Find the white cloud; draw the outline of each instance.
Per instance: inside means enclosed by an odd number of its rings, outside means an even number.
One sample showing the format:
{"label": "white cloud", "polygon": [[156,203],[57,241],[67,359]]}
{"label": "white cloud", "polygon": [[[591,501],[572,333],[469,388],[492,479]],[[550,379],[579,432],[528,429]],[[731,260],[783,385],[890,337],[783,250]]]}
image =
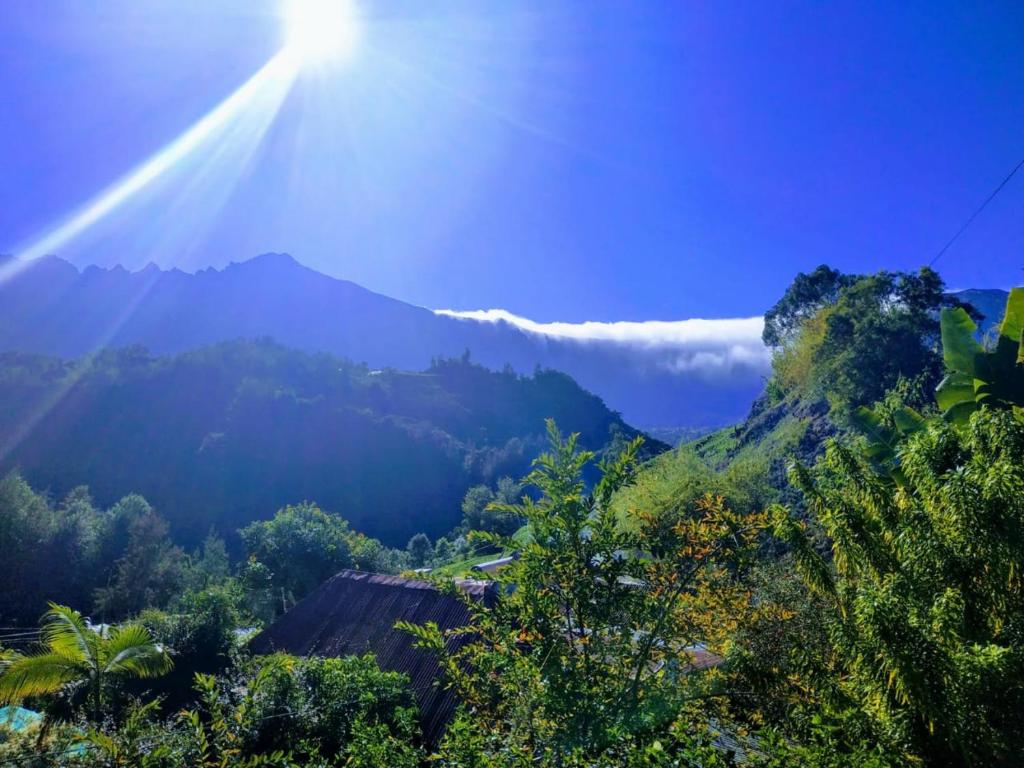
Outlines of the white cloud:
{"label": "white cloud", "polygon": [[711,374],[742,367],[766,372],[770,361],[770,354],[761,341],[763,322],[762,317],[722,319],[691,319],[674,321],[566,322],[540,323],[500,309],[461,311],[443,309],[435,310],[435,314],[466,320],[493,323],[506,323],[536,336],[582,343],[602,343],[653,355],[653,361],[659,368],[680,374],[689,372]]}

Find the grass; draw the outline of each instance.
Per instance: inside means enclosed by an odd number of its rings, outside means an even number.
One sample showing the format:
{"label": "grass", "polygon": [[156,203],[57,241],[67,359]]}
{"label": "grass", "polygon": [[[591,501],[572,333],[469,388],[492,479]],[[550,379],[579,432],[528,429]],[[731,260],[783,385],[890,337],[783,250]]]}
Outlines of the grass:
{"label": "grass", "polygon": [[431,576],[458,577],[472,576],[472,566],[498,558],[501,554],[489,553],[491,554],[480,555],[456,561],[434,568],[431,572]]}
{"label": "grass", "polygon": [[727,426],[704,436],[688,444],[699,456],[711,466],[718,467],[724,464],[737,444],[735,426]]}

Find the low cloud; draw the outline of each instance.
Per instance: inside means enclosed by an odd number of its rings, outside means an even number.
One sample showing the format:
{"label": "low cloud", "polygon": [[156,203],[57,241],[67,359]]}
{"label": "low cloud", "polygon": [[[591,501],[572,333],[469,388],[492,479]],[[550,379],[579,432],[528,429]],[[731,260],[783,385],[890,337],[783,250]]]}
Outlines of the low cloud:
{"label": "low cloud", "polygon": [[542,323],[518,316],[501,309],[461,311],[443,309],[435,310],[435,314],[466,320],[488,323],[505,323],[535,336],[586,344],[614,345],[624,351],[632,351],[664,371],[681,375],[692,374],[717,375],[740,367],[761,373],[768,371],[770,356],[761,339],[763,321],[761,317],[725,319],[691,319],[674,321]]}

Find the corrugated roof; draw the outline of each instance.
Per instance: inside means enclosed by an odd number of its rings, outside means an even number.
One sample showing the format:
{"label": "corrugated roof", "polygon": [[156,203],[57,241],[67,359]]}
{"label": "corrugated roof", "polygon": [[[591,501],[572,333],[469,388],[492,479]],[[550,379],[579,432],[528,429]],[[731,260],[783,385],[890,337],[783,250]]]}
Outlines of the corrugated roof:
{"label": "corrugated roof", "polygon": [[[422,732],[427,744],[436,744],[453,713],[457,702],[454,694],[435,684],[439,671],[437,660],[431,653],[413,647],[414,638],[393,628],[397,620],[421,624],[432,621],[442,630],[466,626],[470,619],[468,607],[456,597],[444,593],[428,582],[393,576],[345,570],[325,582],[249,643],[251,650],[258,655],[280,651],[303,656],[339,657],[373,652],[381,669],[408,674],[419,707]],[[461,590],[475,598],[490,602],[495,594],[493,586],[485,582],[467,581],[457,582]],[[448,639],[449,650],[455,650],[469,639],[463,636]]]}

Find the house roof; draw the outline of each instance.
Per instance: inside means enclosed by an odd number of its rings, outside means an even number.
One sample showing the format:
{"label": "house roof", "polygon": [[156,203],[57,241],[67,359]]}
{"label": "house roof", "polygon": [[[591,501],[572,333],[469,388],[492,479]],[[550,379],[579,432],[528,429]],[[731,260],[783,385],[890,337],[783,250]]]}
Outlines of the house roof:
{"label": "house roof", "polygon": [[496,571],[503,567],[515,562],[519,559],[519,553],[515,552],[510,555],[505,556],[477,564],[472,566],[471,570],[475,572],[482,572],[491,573]]}
{"label": "house roof", "polygon": [[[260,654],[280,651],[303,656],[339,657],[373,652],[381,669],[408,674],[419,707],[422,732],[427,744],[437,743],[457,704],[454,694],[436,684],[440,666],[431,652],[413,647],[414,637],[393,628],[399,620],[420,624],[432,621],[442,630],[466,626],[470,620],[469,608],[457,597],[444,593],[428,582],[394,576],[344,570],[325,582],[250,642],[251,651]],[[497,596],[492,584],[469,580],[457,582],[464,593],[489,603]],[[448,638],[448,650],[453,651],[469,640],[467,636]]]}

